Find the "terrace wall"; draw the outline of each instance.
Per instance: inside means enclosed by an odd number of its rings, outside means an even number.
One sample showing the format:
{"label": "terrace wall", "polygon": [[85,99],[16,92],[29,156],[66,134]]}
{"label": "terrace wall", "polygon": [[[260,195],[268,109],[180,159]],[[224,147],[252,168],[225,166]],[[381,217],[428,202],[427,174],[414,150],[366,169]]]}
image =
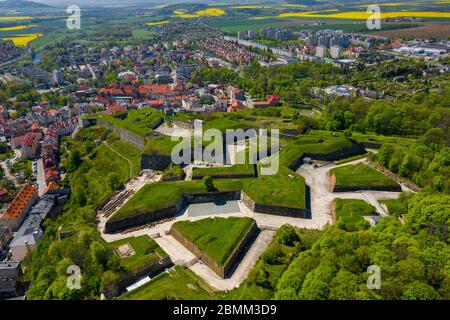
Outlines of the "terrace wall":
{"label": "terrace wall", "polygon": [[307,210],[303,208],[295,208],[280,206],[261,204],[259,204],[252,200],[245,192],[241,191],[241,200],[244,205],[248,207],[251,211],[259,213],[269,214],[290,217],[300,218],[307,219]]}
{"label": "terrace wall", "polygon": [[112,233],[121,231],[129,228],[143,225],[160,220],[176,216],[184,207],[190,204],[211,202],[223,200],[240,200],[240,191],[227,191],[225,192],[209,192],[192,194],[188,193],[183,194],[182,198],[174,205],[151,212],[140,213],[135,215],[118,220],[108,220],[105,225],[105,233]]}
{"label": "terrace wall", "polygon": [[171,158],[171,156],[162,155],[155,153],[143,153],[141,156],[141,168],[144,169],[150,169],[154,170],[163,171],[169,167],[172,163]]}
{"label": "terrace wall", "polygon": [[141,150],[143,150],[145,146],[146,142],[146,139],[128,130],[121,128],[116,127],[111,123],[107,121],[99,119],[98,121],[97,119],[97,124],[104,126],[111,130],[113,132],[118,134],[120,138],[121,141],[128,143],[132,145]]}
{"label": "terrace wall", "polygon": [[140,213],[132,216],[123,218],[119,220],[108,220],[105,225],[105,233],[113,233],[121,231],[130,228],[147,224],[160,220],[176,216],[181,210],[185,205],[184,198],[181,198],[176,204],[165,208],[158,209],[158,210]]}
{"label": "terrace wall", "polygon": [[358,143],[351,146],[345,147],[333,152],[329,153],[322,154],[318,153],[309,153],[307,152],[303,154],[297,159],[295,160],[288,166],[291,170],[295,171],[302,165],[304,157],[309,157],[315,160],[328,161],[334,161],[367,153],[366,152],[363,143]]}
{"label": "terrace wall", "polygon": [[344,192],[361,191],[365,190],[366,191],[381,191],[396,192],[400,192],[402,191],[401,186],[397,184],[396,186],[372,186],[368,185],[350,186],[336,186],[336,178],[334,174],[330,177],[330,190],[333,192]]}
{"label": "terrace wall", "polygon": [[107,284],[102,292],[105,294],[106,298],[111,299],[118,296],[125,291],[126,287],[132,284],[138,280],[148,275],[152,276],[158,274],[167,268],[173,265],[173,263],[170,257],[166,256],[152,264],[147,265],[140,270],[136,272],[131,274],[124,279]]}
{"label": "terrace wall", "polygon": [[176,126],[184,129],[193,130],[193,122],[188,122],[188,123],[177,120],[171,120],[174,125],[176,125]]}
{"label": "terrace wall", "polygon": [[204,178],[202,177],[209,176],[214,179],[236,179],[249,178],[253,178],[257,176],[257,172],[256,165],[254,165],[254,172],[252,173],[238,173],[230,175],[219,175],[221,174],[213,175],[196,175],[193,171],[192,180],[200,180]]}
{"label": "terrace wall", "polygon": [[188,239],[172,226],[170,230],[170,234],[179,242],[190,251],[199,259],[217,274],[222,278],[229,276],[239,256],[250,239],[258,229],[258,228],[255,222],[249,231],[239,244],[235,249],[232,254],[226,265],[220,266],[216,261],[211,258],[200,249],[192,242]]}
{"label": "terrace wall", "polygon": [[162,177],[162,181],[166,181],[164,182],[171,181],[180,181],[185,179],[186,175],[184,172],[182,173],[181,174],[169,177]]}

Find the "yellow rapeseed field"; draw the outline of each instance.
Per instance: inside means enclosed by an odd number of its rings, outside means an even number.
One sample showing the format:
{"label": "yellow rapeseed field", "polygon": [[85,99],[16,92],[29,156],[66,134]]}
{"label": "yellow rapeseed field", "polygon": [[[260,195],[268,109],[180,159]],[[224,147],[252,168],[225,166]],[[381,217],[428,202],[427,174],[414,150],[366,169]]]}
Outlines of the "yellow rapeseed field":
{"label": "yellow rapeseed field", "polygon": [[272,6],[256,5],[239,5],[237,6],[231,6],[231,8],[238,9],[259,9],[268,8],[272,8]]}
{"label": "yellow rapeseed field", "polygon": [[30,42],[44,35],[42,34],[24,34],[19,36],[7,38],[3,38],[1,39],[8,40],[12,40],[15,46],[25,46]]}
{"label": "yellow rapeseed field", "polygon": [[186,18],[197,18],[203,16],[220,16],[225,14],[225,11],[221,9],[217,8],[208,8],[204,10],[200,10],[194,13],[186,13],[186,11],[182,10],[175,10],[174,13],[175,13],[175,17]]}
{"label": "yellow rapeseed field", "polygon": [[283,4],[280,6],[285,7],[293,7],[304,8],[308,7],[306,5],[296,4]]}
{"label": "yellow rapeseed field", "polygon": [[3,16],[5,17],[0,17],[0,21],[11,21],[24,20],[28,20],[33,18],[29,16]]}
{"label": "yellow rapeseed field", "polygon": [[167,19],[166,21],[152,22],[144,23],[149,26],[154,26],[159,25],[168,24],[169,22]]}
{"label": "yellow rapeseed field", "polygon": [[180,9],[172,11],[175,13],[173,14],[180,15],[187,13],[187,11],[183,9]]}
{"label": "yellow rapeseed field", "polygon": [[359,5],[354,7],[362,8],[366,7],[367,8],[369,6],[401,6],[409,3],[383,3],[381,4],[373,4]]}
{"label": "yellow rapeseed field", "polygon": [[27,25],[24,25],[20,26],[6,27],[0,28],[0,31],[14,31],[21,30],[29,28],[29,26]]}
{"label": "yellow rapeseed field", "polygon": [[[321,11],[317,12],[304,12],[282,13],[277,16],[281,18],[292,17],[319,18],[346,19],[365,20],[372,16],[372,13],[368,13],[364,11],[357,11],[341,12],[329,14],[320,14],[325,11]],[[399,12],[380,12],[381,19],[389,18],[408,17],[431,18],[450,18],[450,12],[422,12],[404,11]]]}

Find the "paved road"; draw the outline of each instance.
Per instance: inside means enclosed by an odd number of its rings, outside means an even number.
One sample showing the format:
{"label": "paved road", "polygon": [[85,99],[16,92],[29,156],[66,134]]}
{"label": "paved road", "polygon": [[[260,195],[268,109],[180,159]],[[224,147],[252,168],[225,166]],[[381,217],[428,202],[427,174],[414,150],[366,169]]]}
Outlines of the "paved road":
{"label": "paved road", "polygon": [[[12,181],[16,187],[17,185],[18,187],[18,182],[14,175],[9,171],[5,161],[0,161],[0,163],[3,168],[5,175],[5,177]],[[20,150],[19,149],[15,149],[13,148],[14,155],[13,158],[10,159],[11,163],[12,164],[22,157],[22,154]]]}
{"label": "paved road", "polygon": [[41,158],[37,160],[37,177],[36,181],[38,185],[38,195],[41,196],[43,195],[47,186],[45,179],[45,175],[43,163],[42,159]]}
{"label": "paved road", "polygon": [[305,178],[306,183],[310,188],[311,210],[313,219],[323,222],[327,220],[331,223],[331,203],[335,198],[352,199],[360,199],[372,204],[380,215],[386,215],[386,212],[379,203],[378,200],[387,199],[397,199],[399,195],[399,192],[367,191],[345,192],[331,192],[329,186],[330,181],[329,172],[331,169],[352,164],[362,163],[366,161],[366,157],[365,158],[338,165],[333,164],[318,168],[315,168],[311,165],[302,165],[296,172]]}

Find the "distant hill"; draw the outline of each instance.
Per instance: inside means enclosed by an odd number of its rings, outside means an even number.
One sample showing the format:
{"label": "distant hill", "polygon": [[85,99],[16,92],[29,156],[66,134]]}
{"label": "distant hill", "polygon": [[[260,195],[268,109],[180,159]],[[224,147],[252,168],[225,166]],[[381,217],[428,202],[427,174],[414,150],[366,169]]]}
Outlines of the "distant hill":
{"label": "distant hill", "polygon": [[19,0],[7,0],[5,1],[0,1],[0,9],[15,10],[40,9],[51,8],[51,6],[44,4],[31,1]]}

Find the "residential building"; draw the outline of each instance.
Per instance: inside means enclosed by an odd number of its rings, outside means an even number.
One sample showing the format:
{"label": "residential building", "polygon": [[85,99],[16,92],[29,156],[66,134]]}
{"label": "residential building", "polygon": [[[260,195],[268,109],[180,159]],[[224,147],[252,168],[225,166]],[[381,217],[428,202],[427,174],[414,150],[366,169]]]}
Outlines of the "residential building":
{"label": "residential building", "polygon": [[7,261],[3,262],[0,262],[0,279],[5,278],[7,278],[17,280],[19,277],[21,273],[21,262],[19,261]]}
{"label": "residential building", "polygon": [[321,58],[325,57],[327,52],[327,48],[326,47],[321,45],[322,46],[317,46],[316,49],[316,54],[315,54],[316,56]]}
{"label": "residential building", "polygon": [[239,39],[247,39],[247,32],[245,31],[241,31],[243,30],[239,31],[237,36],[238,36]]}
{"label": "residential building", "polygon": [[55,83],[59,86],[63,85],[65,82],[63,76],[62,71],[58,69],[57,69],[53,71],[53,79],[54,83]]}
{"label": "residential building", "polygon": [[334,45],[330,47],[330,54],[332,58],[336,59],[340,59],[342,54],[342,47],[338,45]]}
{"label": "residential building", "polygon": [[17,232],[9,247],[10,247],[11,254],[12,260],[22,261],[28,253],[36,247],[37,243],[43,236],[43,232],[41,228],[42,221],[43,221],[40,215],[30,215],[24,222],[23,224]]}
{"label": "residential building", "polygon": [[29,210],[37,198],[37,188],[30,185],[25,185],[22,189],[8,206],[6,210],[0,217],[0,225],[8,227],[13,231],[17,231],[24,220]]}

